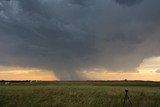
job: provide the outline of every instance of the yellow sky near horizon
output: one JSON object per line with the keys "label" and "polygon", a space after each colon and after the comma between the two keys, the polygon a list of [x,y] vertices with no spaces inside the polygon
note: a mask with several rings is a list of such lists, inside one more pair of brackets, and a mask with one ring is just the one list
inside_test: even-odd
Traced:
{"label": "yellow sky near horizon", "polygon": [[146,73],[148,74],[144,73],[139,72],[141,73],[119,73],[103,72],[83,72],[83,76],[89,79],[90,80],[126,80],[124,79],[131,80],[137,80],[152,81],[160,81],[160,73]]}
{"label": "yellow sky near horizon", "polygon": [[35,68],[30,68],[14,67],[10,67],[0,66],[0,80],[60,80],[55,76],[54,72],[47,70]]}
{"label": "yellow sky near horizon", "polygon": [[[122,80],[126,79],[131,80],[145,80],[156,81],[160,81],[160,56],[158,57],[153,57],[145,59],[143,61],[137,69],[138,72],[125,72],[125,73],[121,71],[117,72],[108,71],[104,69],[99,69],[79,72],[78,74],[84,77],[89,80]],[[57,78],[53,71],[36,68],[28,68],[16,67],[4,66],[0,66],[0,80],[59,80],[58,76]]]}
{"label": "yellow sky near horizon", "polygon": [[146,80],[153,81],[160,81],[160,56],[156,57],[153,57],[144,59],[142,63],[141,63],[139,67],[137,67],[137,72],[122,72],[124,71],[115,72],[104,70],[104,69],[97,71],[99,69],[96,69],[96,71],[92,70],[90,71],[86,71],[82,72],[82,75],[89,79],[100,80],[122,80],[126,79],[131,80],[144,80],[148,81]]}

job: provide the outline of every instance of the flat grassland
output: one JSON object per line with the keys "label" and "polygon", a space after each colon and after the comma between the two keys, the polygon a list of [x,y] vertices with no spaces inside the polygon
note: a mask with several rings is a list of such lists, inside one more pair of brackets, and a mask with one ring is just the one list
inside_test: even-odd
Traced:
{"label": "flat grassland", "polygon": [[[11,82],[6,84],[0,83],[0,107],[123,107],[123,103],[125,94],[125,89],[129,90],[128,95],[132,103],[132,107],[160,107],[160,82],[156,82],[128,81],[127,82],[121,81],[60,81],[50,81],[46,82],[42,81],[35,82]],[[125,107],[131,107],[131,106],[127,100],[126,105]]]}

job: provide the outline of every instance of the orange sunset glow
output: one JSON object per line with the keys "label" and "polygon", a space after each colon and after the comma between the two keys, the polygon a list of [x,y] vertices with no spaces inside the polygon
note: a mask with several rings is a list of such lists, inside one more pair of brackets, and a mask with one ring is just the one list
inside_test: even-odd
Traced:
{"label": "orange sunset glow", "polygon": [[0,79],[3,80],[58,80],[58,79],[52,71],[46,70],[35,68],[26,68],[16,67],[12,67],[0,66]]}

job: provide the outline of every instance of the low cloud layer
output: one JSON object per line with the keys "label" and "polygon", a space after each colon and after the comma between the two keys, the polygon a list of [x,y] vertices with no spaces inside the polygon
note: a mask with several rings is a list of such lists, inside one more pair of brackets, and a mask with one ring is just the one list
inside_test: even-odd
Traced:
{"label": "low cloud layer", "polygon": [[[160,1],[156,0],[133,0],[114,0],[85,0],[81,1],[75,0],[0,0],[0,64],[7,66],[36,67],[46,69],[53,70],[60,79],[84,79],[76,73],[79,71],[88,69],[101,68],[111,70],[115,72],[120,70],[123,71],[133,71],[137,68],[144,58],[160,55],[160,49],[158,48],[160,44],[160,9],[159,5]],[[127,7],[123,8],[125,4]]]}
{"label": "low cloud layer", "polygon": [[126,6],[133,6],[142,2],[142,0],[115,0],[118,4]]}

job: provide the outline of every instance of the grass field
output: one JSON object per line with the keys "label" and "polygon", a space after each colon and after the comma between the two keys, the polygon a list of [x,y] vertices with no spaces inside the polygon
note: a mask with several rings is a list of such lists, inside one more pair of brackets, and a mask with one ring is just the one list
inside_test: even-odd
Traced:
{"label": "grass field", "polygon": [[[8,84],[9,85],[0,84],[0,107],[122,107],[125,93],[124,90],[126,89],[130,90],[128,94],[131,101],[133,105],[133,107],[160,107],[160,83],[152,82],[123,82],[117,81],[119,82],[113,81],[108,82],[100,81],[72,82],[67,82],[63,81],[65,82],[42,82],[22,83],[18,83],[16,82]],[[127,101],[126,106],[126,107],[130,107],[129,103]]]}

